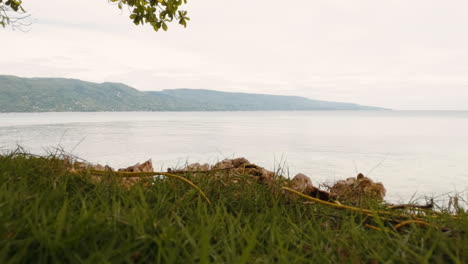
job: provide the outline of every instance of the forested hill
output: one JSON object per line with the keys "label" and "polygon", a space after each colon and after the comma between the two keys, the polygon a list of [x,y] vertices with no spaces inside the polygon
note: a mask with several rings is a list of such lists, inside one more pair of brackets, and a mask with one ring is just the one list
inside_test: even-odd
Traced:
{"label": "forested hill", "polygon": [[290,110],[378,110],[382,108],[357,105],[357,104],[321,101],[308,99],[304,97],[222,92],[209,90],[189,89],[180,89],[157,91],[140,91],[126,85],[118,83],[92,83],[74,79],[54,78],[23,78],[11,76],[0,75],[0,112],[29,112],[94,111],[224,111],[281,110],[285,111]]}

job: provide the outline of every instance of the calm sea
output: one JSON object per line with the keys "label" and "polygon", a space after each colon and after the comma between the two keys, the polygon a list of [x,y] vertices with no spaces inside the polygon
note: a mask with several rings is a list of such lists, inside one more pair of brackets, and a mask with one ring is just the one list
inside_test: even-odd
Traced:
{"label": "calm sea", "polygon": [[20,144],[32,153],[41,154],[59,146],[75,155],[92,162],[106,164],[116,168],[127,166],[151,158],[157,169],[165,170],[169,167],[179,167],[191,162],[212,163],[225,158],[245,157],[252,162],[272,170],[282,167],[286,175],[292,176],[300,172],[310,176],[315,184],[331,182],[353,176],[361,172],[384,184],[387,189],[387,200],[394,202],[406,202],[412,197],[437,196],[449,193],[464,192],[462,197],[467,197],[468,179],[468,112],[347,111],[310,111],[306,112],[117,112],[89,113],[24,113],[0,114],[0,147],[4,152]]}

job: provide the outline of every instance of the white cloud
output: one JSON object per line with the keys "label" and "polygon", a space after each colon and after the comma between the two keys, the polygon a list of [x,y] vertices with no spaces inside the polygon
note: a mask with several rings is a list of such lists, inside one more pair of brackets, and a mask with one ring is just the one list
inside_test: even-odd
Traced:
{"label": "white cloud", "polygon": [[35,19],[29,33],[5,31],[0,32],[2,47],[4,53],[0,62],[0,73],[28,76],[70,77],[99,82],[107,81],[124,82],[142,90],[157,90],[169,88],[201,88],[234,91],[298,95],[325,100],[346,101],[400,109],[468,109],[468,18],[465,13],[468,8],[468,2],[454,0],[449,3],[435,0],[354,1],[334,0],[284,2],[271,0],[240,1],[221,1],[217,0],[189,1],[190,23],[186,30],[175,24],[166,32],[153,32],[150,27],[137,27],[132,25],[126,14],[105,1],[88,0],[72,1],[48,0],[35,1],[29,0],[24,3]]}

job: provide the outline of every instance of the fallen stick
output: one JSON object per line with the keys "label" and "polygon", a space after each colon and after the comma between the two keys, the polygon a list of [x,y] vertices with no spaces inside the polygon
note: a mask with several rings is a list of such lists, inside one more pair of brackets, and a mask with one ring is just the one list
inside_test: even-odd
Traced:
{"label": "fallen stick", "polygon": [[[397,222],[398,224],[394,226],[394,230],[397,231],[402,227],[412,224],[417,224],[421,226],[438,228],[438,227],[430,224],[426,222],[422,219],[412,215],[405,215],[399,214],[395,215],[395,214],[391,212],[381,211],[374,211],[366,209],[360,208],[344,205],[333,203],[321,200],[301,193],[293,189],[287,187],[283,187],[282,190],[285,190],[294,193],[307,199],[324,205],[330,206],[335,208],[344,209],[357,212],[371,217],[375,217],[377,216],[384,220],[391,222]],[[408,220],[402,221],[385,217],[381,217],[380,215],[384,215],[402,218],[409,218]],[[383,229],[369,224],[365,224],[366,227],[376,230],[380,231],[384,231]],[[441,230],[445,231],[450,229],[444,228],[440,228]]]}
{"label": "fallen stick", "polygon": [[339,204],[321,200],[317,198],[312,197],[299,192],[293,189],[287,187],[283,187],[282,190],[288,191],[294,193],[307,199],[321,204],[336,208],[349,210],[353,211],[370,216],[374,216],[376,214],[399,217],[404,218],[410,218],[423,221],[419,218],[415,216],[411,215],[396,214],[392,212],[373,210],[366,209],[345,205]]}
{"label": "fallen stick", "polygon": [[426,209],[432,209],[433,207],[433,203],[432,203],[425,205],[408,204],[404,204],[390,205],[386,207],[389,209],[402,209],[409,208]]}

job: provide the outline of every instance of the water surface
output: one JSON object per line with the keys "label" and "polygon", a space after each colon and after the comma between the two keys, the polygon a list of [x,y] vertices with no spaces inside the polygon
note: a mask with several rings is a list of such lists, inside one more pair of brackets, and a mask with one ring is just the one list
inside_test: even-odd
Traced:
{"label": "water surface", "polygon": [[384,184],[387,189],[387,199],[394,202],[407,201],[413,196],[436,196],[451,192],[462,192],[468,188],[468,112],[410,112],[388,111],[299,111],[295,112],[120,112],[84,113],[16,113],[0,114],[0,148],[7,150],[18,144],[35,153],[45,153],[47,148],[60,146],[78,156],[89,161],[107,164],[113,167],[125,167],[152,157],[155,168],[164,170],[168,167],[179,167],[189,162],[213,163],[224,158],[245,157],[251,161],[273,171],[280,166],[291,176],[301,172],[311,177],[314,183],[330,182],[349,177],[361,172]]}

